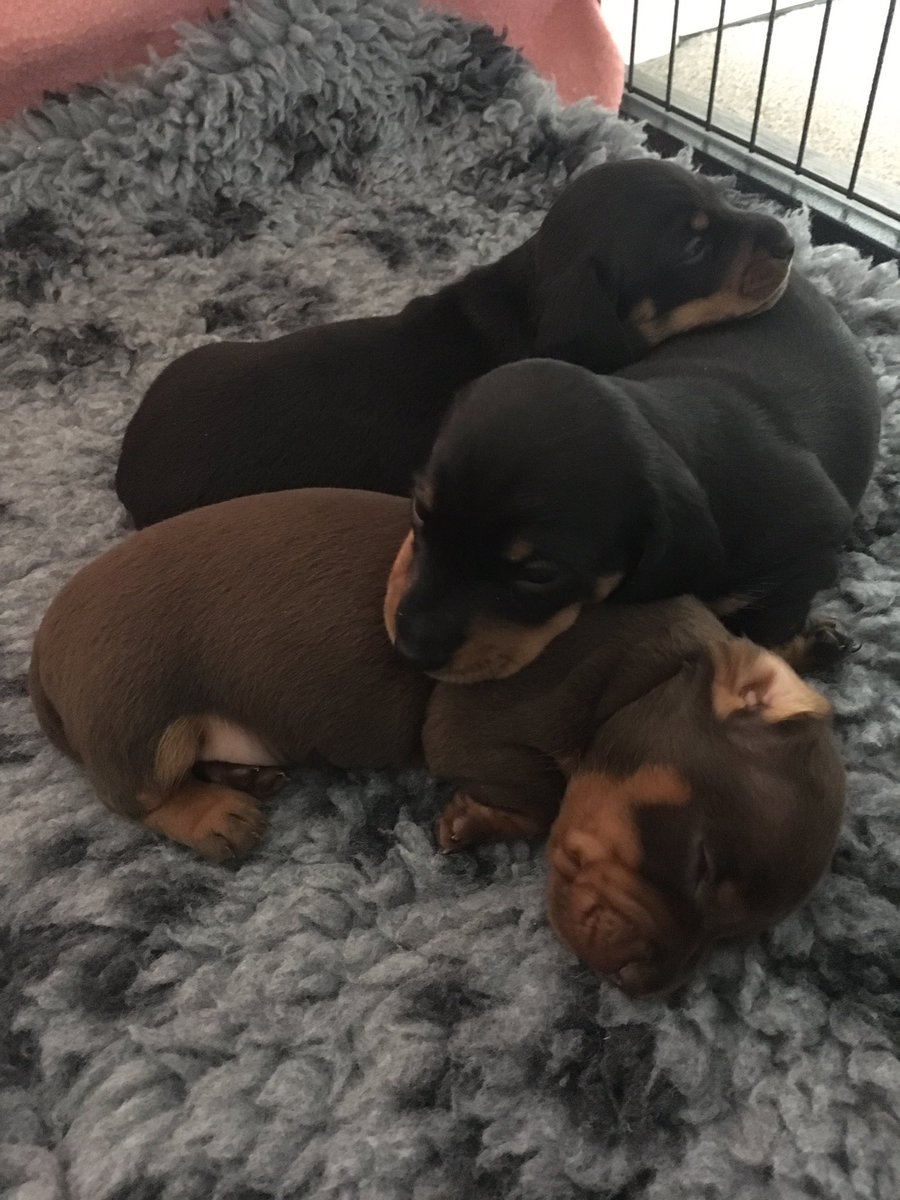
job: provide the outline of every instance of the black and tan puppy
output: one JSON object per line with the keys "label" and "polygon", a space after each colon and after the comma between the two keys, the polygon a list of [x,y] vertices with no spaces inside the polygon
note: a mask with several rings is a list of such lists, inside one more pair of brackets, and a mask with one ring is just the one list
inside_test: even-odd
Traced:
{"label": "black and tan puppy", "polygon": [[682,979],[703,950],[719,938],[755,932],[779,919],[805,896],[829,862],[842,810],[844,780],[825,701],[778,658],[734,637],[696,600],[677,600],[654,606],[594,606],[534,664],[511,680],[466,688],[433,684],[394,654],[383,632],[383,582],[407,524],[407,502],[371,493],[308,490],[246,498],[202,509],[136,534],[76,574],[52,603],[37,634],[30,676],[31,695],[43,729],[59,748],[82,764],[105,804],[217,861],[249,852],[263,831],[266,818],[252,794],[271,791],[281,769],[319,757],[346,768],[387,767],[424,760],[435,775],[456,781],[460,789],[438,821],[438,844],[449,850],[484,840],[550,832],[549,913],[556,930],[583,960],[634,994],[667,988]]}
{"label": "black and tan puppy", "polygon": [[440,423],[457,389],[502,363],[537,355],[560,358],[608,372],[640,357],[649,347],[687,329],[753,314],[776,302],[784,286],[793,248],[785,229],[771,218],[739,211],[725,204],[709,182],[672,163],[644,160],[598,165],[569,186],[552,207],[536,235],[496,263],[475,270],[435,294],[414,299],[397,315],[339,322],[261,343],[218,342],[195,349],[169,365],[151,386],[126,430],[116,477],[117,494],[139,527],[190,509],[237,496],[305,486],[341,486],[408,495],[413,473],[427,459]]}
{"label": "black and tan puppy", "polygon": [[[690,592],[711,604],[732,629],[763,645],[778,646],[802,633],[814,594],[834,580],[837,555],[873,469],[881,420],[876,382],[861,350],[831,306],[808,281],[796,276],[775,308],[747,323],[684,336],[613,376],[598,377],[578,367],[542,359],[503,366],[476,382],[450,415],[415,492],[412,531],[395,565],[388,628],[402,654],[443,680],[466,681],[508,675],[529,661],[592,600],[646,601]],[[830,631],[818,629],[814,648],[826,650]]]}

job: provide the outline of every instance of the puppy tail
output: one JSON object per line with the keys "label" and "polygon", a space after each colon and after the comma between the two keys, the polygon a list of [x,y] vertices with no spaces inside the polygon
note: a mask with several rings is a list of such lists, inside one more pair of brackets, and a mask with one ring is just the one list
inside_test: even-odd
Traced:
{"label": "puppy tail", "polygon": [[195,716],[179,717],[165,728],[158,741],[154,758],[151,790],[158,796],[167,797],[186,780],[198,758],[205,730],[203,719]]}
{"label": "puppy tail", "polygon": [[116,761],[115,765],[107,761],[103,772],[91,772],[93,782],[102,801],[114,811],[136,819],[146,824],[150,816],[162,807],[170,803],[190,777],[203,737],[203,720],[196,717],[180,717],[166,726],[154,746],[142,741],[132,746],[134,758]]}
{"label": "puppy tail", "polygon": [[39,634],[34,643],[28,677],[28,688],[31,702],[41,728],[48,739],[56,748],[76,762],[80,762],[80,758],[67,739],[61,717],[47,694],[41,679],[40,670]]}

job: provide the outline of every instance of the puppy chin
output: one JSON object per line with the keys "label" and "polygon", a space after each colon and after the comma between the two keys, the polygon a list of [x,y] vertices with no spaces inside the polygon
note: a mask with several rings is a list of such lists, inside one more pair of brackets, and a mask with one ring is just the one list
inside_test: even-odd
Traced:
{"label": "puppy chin", "polygon": [[429,672],[432,677],[442,682],[453,683],[475,683],[509,678],[530,665],[554,639],[573,625],[581,609],[581,604],[572,604],[559,611],[542,625],[536,626],[515,625],[477,617],[473,620],[467,640],[455,653],[450,662],[438,670]]}
{"label": "puppy chin", "polygon": [[619,972],[628,967],[649,962],[652,957],[652,944],[638,923],[624,913],[599,889],[580,873],[573,878],[566,878],[557,870],[551,867],[548,885],[548,917],[552,927],[563,942],[589,968],[617,983]]}
{"label": "puppy chin", "polygon": [[432,678],[439,682],[454,684],[472,684],[504,679],[516,674],[521,668],[518,662],[505,659],[486,660],[471,664],[467,663],[457,666],[452,662],[446,667],[426,672]]}
{"label": "puppy chin", "polygon": [[[751,299],[758,299],[758,303],[742,315],[746,318],[756,316],[772,308],[781,298],[787,289],[790,279],[790,264],[757,272],[752,264],[745,274],[741,288],[742,293]],[[771,277],[777,271],[779,277],[772,287]],[[762,291],[762,297],[757,296]]]}

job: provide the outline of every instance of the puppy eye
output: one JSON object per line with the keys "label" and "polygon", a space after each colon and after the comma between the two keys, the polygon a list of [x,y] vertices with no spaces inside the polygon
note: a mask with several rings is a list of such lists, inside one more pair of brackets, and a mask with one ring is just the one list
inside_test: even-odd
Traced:
{"label": "puppy eye", "polygon": [[684,265],[696,265],[705,259],[711,247],[708,238],[701,234],[695,234],[688,239],[682,250],[681,260]]}
{"label": "puppy eye", "polygon": [[559,582],[561,575],[560,567],[548,560],[533,558],[516,564],[516,585],[528,590],[541,590],[552,586]]}

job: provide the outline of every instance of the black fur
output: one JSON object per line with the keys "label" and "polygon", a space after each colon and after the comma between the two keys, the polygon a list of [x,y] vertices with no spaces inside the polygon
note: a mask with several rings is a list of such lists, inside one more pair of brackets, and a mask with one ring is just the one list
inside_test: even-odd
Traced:
{"label": "black fur", "polygon": [[[687,334],[613,376],[599,377],[578,367],[543,359],[502,366],[473,384],[450,415],[437,441],[414,508],[415,546],[411,584],[397,611],[397,647],[427,669],[439,670],[470,636],[475,618],[539,626],[568,605],[590,600],[601,577],[622,573],[612,599],[633,603],[690,592],[709,602],[737,596],[739,608],[725,622],[763,645],[778,645],[802,631],[815,593],[833,581],[837,556],[874,466],[881,416],[874,376],[856,343],[829,303],[803,278],[794,277],[781,301],[769,312],[725,329]],[[517,540],[531,548],[524,561],[511,561],[510,549]]]}
{"label": "black fur", "polygon": [[[442,419],[457,389],[502,363],[542,354],[579,362],[598,370],[613,370],[641,357],[649,347],[628,319],[636,303],[651,299],[660,314],[719,291],[742,239],[790,253],[790,241],[778,221],[727,207],[709,182],[671,163],[640,160],[596,166],[570,185],[552,207],[538,233],[495,264],[475,270],[435,294],[415,299],[397,315],[327,324],[263,343],[223,342],[200,347],[172,363],[152,385],[126,431],[116,478],[117,493],[139,527],[193,508],[241,495],[307,486],[337,486],[407,494],[414,471],[426,461]],[[684,249],[697,237],[689,222],[700,211],[715,217],[706,257],[686,262]],[[388,255],[406,252],[388,239],[377,247]]]}

